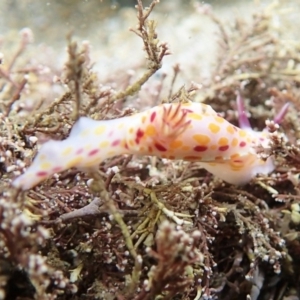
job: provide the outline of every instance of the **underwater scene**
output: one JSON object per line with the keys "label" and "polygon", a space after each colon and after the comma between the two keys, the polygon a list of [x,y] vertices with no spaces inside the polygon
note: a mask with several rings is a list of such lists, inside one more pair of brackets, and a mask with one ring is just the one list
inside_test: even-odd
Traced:
{"label": "underwater scene", "polygon": [[185,0],[21,0],[2,0],[0,4],[0,300],[88,300],[92,299],[115,300],[300,300],[300,87],[300,5],[294,0]]}

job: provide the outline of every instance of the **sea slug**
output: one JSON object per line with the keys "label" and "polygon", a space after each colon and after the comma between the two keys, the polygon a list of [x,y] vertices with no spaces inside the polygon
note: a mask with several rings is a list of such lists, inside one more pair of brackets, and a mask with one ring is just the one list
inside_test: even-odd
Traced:
{"label": "sea slug", "polygon": [[[24,173],[13,181],[13,186],[25,190],[30,188],[54,174],[73,167],[83,170],[97,168],[101,162],[110,157],[123,154],[130,154],[149,155],[164,158],[200,162],[200,166],[204,168],[216,176],[229,183],[239,185],[247,183],[258,174],[267,174],[274,170],[274,158],[270,157],[266,160],[261,159],[256,150],[259,146],[268,147],[268,131],[257,132],[253,131],[246,116],[241,98],[237,98],[240,128],[231,124],[215,112],[209,105],[191,102],[162,104],[140,113],[118,119],[97,121],[86,117],[81,117],[74,125],[67,139],[60,141],[51,140],[43,144],[33,162]],[[283,118],[287,108],[283,108],[279,119]]]}

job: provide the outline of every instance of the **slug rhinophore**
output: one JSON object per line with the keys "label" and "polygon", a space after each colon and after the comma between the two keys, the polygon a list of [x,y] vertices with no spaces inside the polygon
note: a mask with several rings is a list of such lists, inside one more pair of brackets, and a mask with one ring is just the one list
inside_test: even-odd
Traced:
{"label": "slug rhinophore", "polygon": [[[229,183],[238,185],[247,183],[259,173],[266,174],[274,170],[274,158],[270,157],[266,160],[261,159],[256,151],[257,147],[266,147],[268,143],[268,132],[256,132],[252,130],[245,113],[242,101],[238,96],[238,107],[240,128],[233,125],[220,116],[208,105],[194,102],[162,104],[145,111],[126,117],[110,120],[97,121],[86,117],[81,117],[74,125],[67,139],[60,141],[51,140],[43,144],[33,162],[26,172],[13,181],[13,186],[25,190],[34,186],[55,173],[74,167],[85,170],[95,168],[103,161],[110,157],[123,154],[131,154],[148,155],[171,159],[179,159],[200,162],[201,166],[218,177]],[[282,110],[280,119],[282,119],[286,111],[287,107]]]}

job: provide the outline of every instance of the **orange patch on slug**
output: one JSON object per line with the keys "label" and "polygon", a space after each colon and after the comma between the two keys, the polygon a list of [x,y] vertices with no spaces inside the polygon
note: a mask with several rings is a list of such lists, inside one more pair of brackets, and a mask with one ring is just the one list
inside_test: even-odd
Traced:
{"label": "orange patch on slug", "polygon": [[193,138],[198,144],[202,145],[206,145],[210,143],[211,139],[210,140],[209,136],[201,134],[196,134],[192,136],[194,137]]}
{"label": "orange patch on slug", "polygon": [[223,146],[228,145],[229,141],[228,142],[228,138],[224,137],[221,137],[218,142],[219,147],[220,146]]}
{"label": "orange patch on slug", "polygon": [[202,157],[200,156],[184,156],[183,159],[189,161],[201,161],[202,159]]}
{"label": "orange patch on slug", "polygon": [[145,133],[147,136],[152,137],[156,135],[157,133],[155,127],[152,125],[148,125],[145,131]]}
{"label": "orange patch on slug", "polygon": [[226,129],[228,133],[233,134],[235,131],[233,126],[232,125],[228,125]]}
{"label": "orange patch on slug", "polygon": [[103,125],[101,125],[97,127],[96,128],[94,132],[96,135],[100,135],[104,133],[106,127]]}
{"label": "orange patch on slug", "polygon": [[241,156],[240,155],[239,153],[236,153],[232,155],[231,154],[230,159],[232,159],[233,160]]}
{"label": "orange patch on slug", "polygon": [[70,146],[66,148],[62,151],[62,155],[65,156],[69,155],[72,151],[73,149],[74,148]]}
{"label": "orange patch on slug", "polygon": [[244,161],[240,159],[237,157],[235,158],[230,160],[229,164],[231,169],[231,170],[236,171],[240,171],[244,166]]}
{"label": "orange patch on slug", "polygon": [[235,164],[230,164],[230,166],[231,170],[236,171],[241,171],[239,170],[243,169],[244,166],[243,165]]}
{"label": "orange patch on slug", "polygon": [[247,134],[248,133],[244,130],[239,130],[239,136],[241,137],[245,137]]}
{"label": "orange patch on slug", "polygon": [[188,116],[188,118],[196,120],[202,120],[203,117],[200,115],[196,113],[189,113]]}
{"label": "orange patch on slug", "polygon": [[231,146],[235,147],[236,146],[237,146],[239,141],[238,140],[237,138],[233,138],[231,142]]}
{"label": "orange patch on slug", "polygon": [[183,144],[184,143],[180,140],[173,140],[170,144],[170,148],[172,149],[176,149],[182,146]]}
{"label": "orange patch on slug", "polygon": [[83,160],[83,157],[82,156],[78,156],[76,157],[75,157],[68,162],[67,161],[66,167],[69,168],[73,167],[75,166]]}
{"label": "orange patch on slug", "polygon": [[42,170],[46,170],[50,168],[52,164],[49,162],[45,162],[41,164],[40,167]]}
{"label": "orange patch on slug", "polygon": [[224,118],[220,117],[221,116],[217,116],[214,118],[217,123],[223,123],[225,121]]}
{"label": "orange patch on slug", "polygon": [[218,125],[214,123],[210,123],[208,126],[208,127],[212,133],[218,133],[220,130],[220,126],[218,126]]}
{"label": "orange patch on slug", "polygon": [[230,169],[233,171],[237,172],[241,170],[243,168],[241,167],[230,166]]}
{"label": "orange patch on slug", "polygon": [[109,143],[108,141],[101,141],[103,142],[99,143],[99,147],[102,148],[106,147],[110,144]]}

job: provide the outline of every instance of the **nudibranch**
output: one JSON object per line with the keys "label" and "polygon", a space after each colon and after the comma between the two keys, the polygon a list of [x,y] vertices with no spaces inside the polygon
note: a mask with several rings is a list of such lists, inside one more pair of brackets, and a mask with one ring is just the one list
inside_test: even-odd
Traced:
{"label": "nudibranch", "polygon": [[[60,141],[51,140],[43,144],[33,162],[24,173],[13,181],[13,186],[25,190],[31,188],[52,175],[59,172],[75,167],[82,170],[97,168],[105,159],[122,154],[132,154],[156,156],[162,158],[199,162],[201,166],[211,173],[229,183],[239,185],[245,184],[258,174],[267,174],[274,170],[274,158],[270,157],[265,160],[261,159],[256,150],[259,146],[266,147],[268,143],[268,132],[255,132],[251,128],[244,109],[243,103],[238,96],[238,108],[240,128],[233,125],[223,118],[208,105],[194,102],[162,104],[145,111],[129,116],[116,119],[98,121],[82,116],[74,125],[67,139]],[[285,113],[284,111],[277,119],[282,119]]]}

